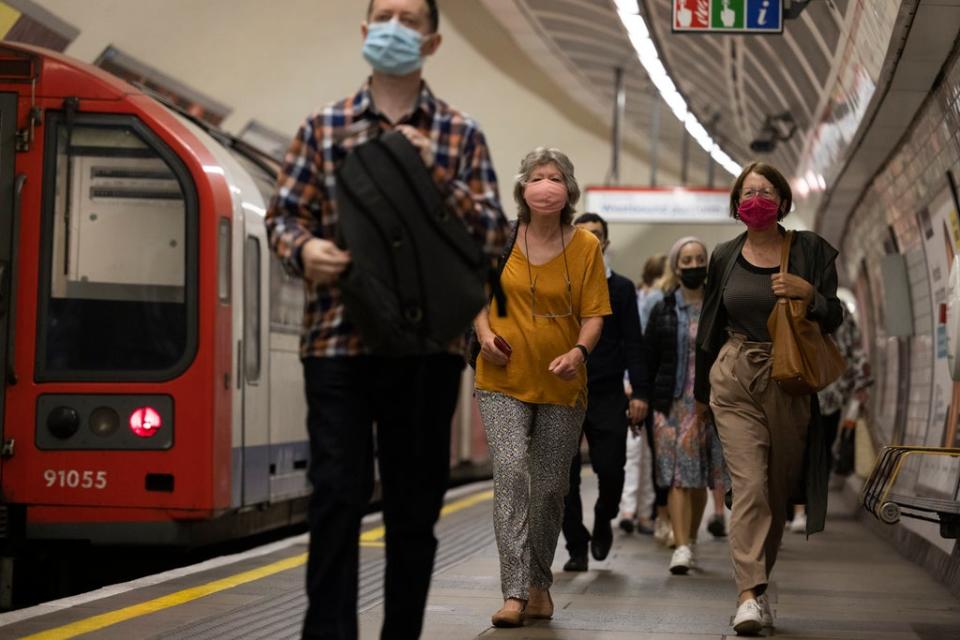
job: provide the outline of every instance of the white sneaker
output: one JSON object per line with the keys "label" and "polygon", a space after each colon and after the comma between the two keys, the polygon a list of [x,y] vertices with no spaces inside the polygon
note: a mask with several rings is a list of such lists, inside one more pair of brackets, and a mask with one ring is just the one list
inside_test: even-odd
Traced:
{"label": "white sneaker", "polygon": [[774,625],[772,611],[770,607],[768,596],[764,593],[756,598],[757,602],[761,608],[762,626],[765,628],[772,628]]}
{"label": "white sneaker", "polygon": [[670,572],[677,575],[685,575],[689,570],[692,562],[692,553],[689,546],[682,545],[677,547],[673,554],[669,568]]}
{"label": "white sneaker", "polygon": [[688,546],[690,553],[690,559],[689,563],[691,568],[696,568],[696,555],[697,545],[696,541],[691,541]]}
{"label": "white sneaker", "polygon": [[666,544],[667,536],[671,529],[669,524],[662,518],[655,519],[653,538],[662,544]]}
{"label": "white sneaker", "polygon": [[807,519],[804,513],[799,514],[795,515],[793,519],[790,524],[790,531],[797,533],[806,533],[806,527]]}
{"label": "white sneaker", "polygon": [[763,621],[762,610],[756,599],[750,598],[738,606],[734,619],[733,624],[734,629],[737,635],[757,635],[763,627]]}

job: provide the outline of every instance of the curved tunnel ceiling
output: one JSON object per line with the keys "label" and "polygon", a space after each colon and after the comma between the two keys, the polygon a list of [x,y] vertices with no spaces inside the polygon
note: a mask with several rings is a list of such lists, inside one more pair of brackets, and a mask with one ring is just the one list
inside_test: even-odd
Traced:
{"label": "curved tunnel ceiling", "polygon": [[[785,21],[784,36],[671,34],[671,0],[637,0],[638,11],[643,15],[671,77],[687,100],[690,109],[726,152],[741,164],[756,156],[749,144],[761,132],[768,116],[790,112],[798,128],[789,141],[779,142],[768,159],[790,173],[797,167],[814,117],[828,97],[834,59],[840,47],[849,0],[820,0],[810,3],[797,19]],[[612,0],[482,0],[527,52],[541,52],[533,58],[555,76],[562,74],[570,95],[610,121],[614,97],[614,69],[621,66],[625,72],[627,129],[641,148],[649,152],[651,128],[657,102],[662,102],[639,61]],[[683,126],[661,103],[659,118],[659,159],[668,168],[679,169]],[[531,42],[535,36],[545,43]],[[685,0],[695,6],[698,0]]]}

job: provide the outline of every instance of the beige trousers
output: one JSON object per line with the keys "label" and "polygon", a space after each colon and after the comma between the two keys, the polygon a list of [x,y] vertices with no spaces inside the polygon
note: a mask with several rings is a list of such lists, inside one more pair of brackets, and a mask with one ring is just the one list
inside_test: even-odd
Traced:
{"label": "beige trousers", "polygon": [[722,348],[710,372],[711,394],[710,404],[732,482],[733,501],[729,537],[736,581],[739,594],[748,589],[764,591],[776,560],[783,532],[789,500],[798,495],[803,484],[805,439],[810,416],[810,396],[798,397],[787,395],[771,379],[771,343],[747,342],[743,336],[734,333]]}

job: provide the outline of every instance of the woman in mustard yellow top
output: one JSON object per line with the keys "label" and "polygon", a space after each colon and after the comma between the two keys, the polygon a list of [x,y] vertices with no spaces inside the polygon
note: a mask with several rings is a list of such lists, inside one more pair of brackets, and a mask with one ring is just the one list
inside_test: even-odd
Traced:
{"label": "woman in mustard yellow top", "polygon": [[551,567],[562,523],[563,501],[569,483],[569,466],[577,448],[587,400],[585,359],[600,337],[604,316],[611,313],[601,246],[594,235],[570,225],[580,193],[569,158],[557,150],[540,147],[524,157],[513,193],[519,209],[516,241],[501,276],[508,316],[498,316],[495,301],[475,319],[475,329],[482,348],[476,370],[477,398],[493,462],[494,488],[494,524],[500,559],[504,605],[492,618],[494,626],[520,626],[524,617],[552,618],[553,604],[548,590],[552,583]]}

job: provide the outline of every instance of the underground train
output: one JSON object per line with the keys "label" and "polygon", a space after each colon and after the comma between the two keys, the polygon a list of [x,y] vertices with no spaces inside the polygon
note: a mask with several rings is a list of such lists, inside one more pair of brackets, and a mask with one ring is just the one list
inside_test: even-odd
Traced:
{"label": "underground train", "polygon": [[[268,249],[263,220],[278,166],[256,151],[189,118],[100,69],[42,49],[4,43],[0,55],[0,436],[0,539],[84,540],[96,543],[193,544],[244,535],[304,520],[309,485],[306,476],[309,449],[304,425],[306,411],[298,346],[303,300],[303,283],[286,276]],[[454,463],[479,441],[475,408],[467,406],[454,431]]]}

